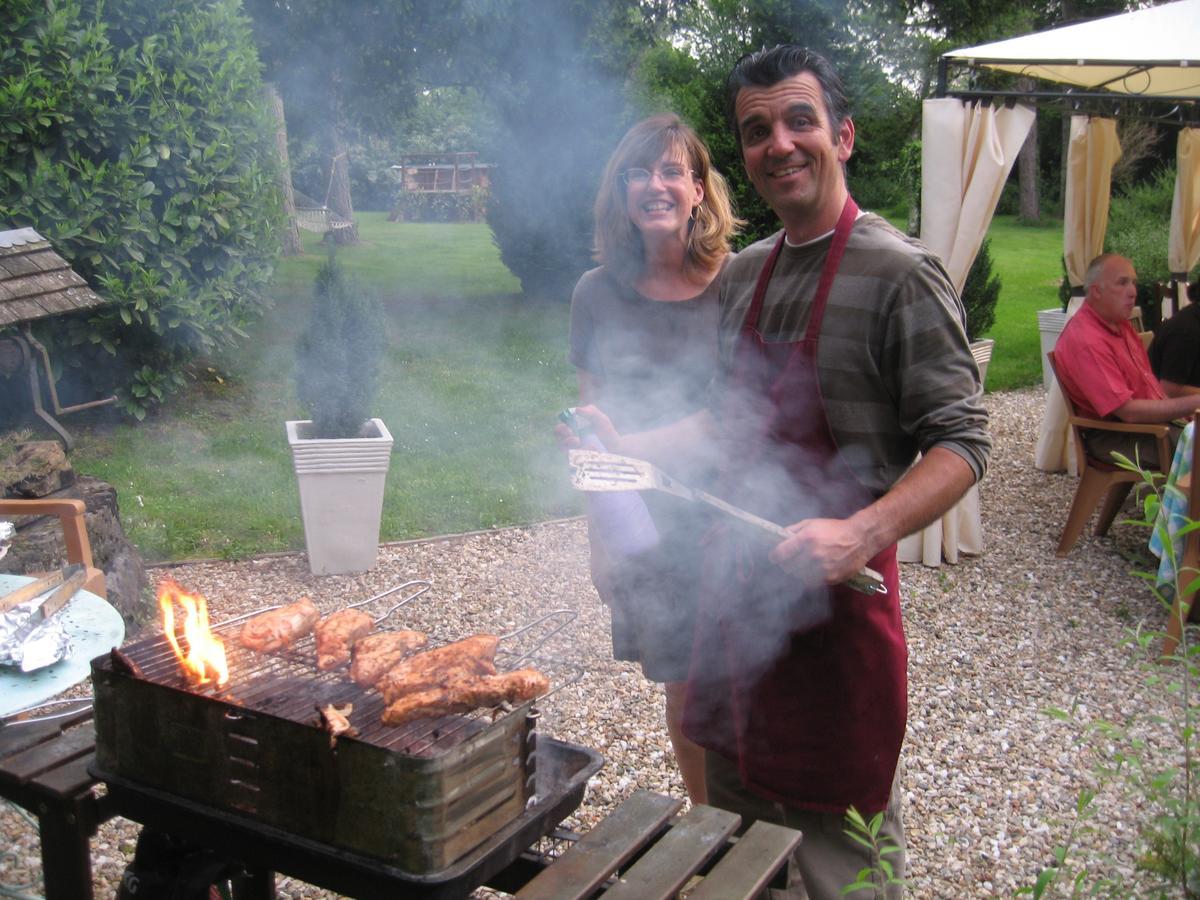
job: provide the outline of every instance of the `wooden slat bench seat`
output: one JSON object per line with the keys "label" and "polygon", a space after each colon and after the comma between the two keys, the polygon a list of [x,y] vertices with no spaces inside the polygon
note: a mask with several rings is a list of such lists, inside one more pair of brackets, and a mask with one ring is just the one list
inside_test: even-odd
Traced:
{"label": "wooden slat bench seat", "polygon": [[109,805],[95,793],[96,782],[86,770],[94,755],[94,735],[90,710],[67,717],[33,724],[11,724],[0,728],[0,796],[38,816],[41,845],[46,900],[89,900],[92,896],[90,841],[100,824],[112,816]]}
{"label": "wooden slat bench seat", "polygon": [[669,900],[689,886],[688,900],[749,900],[760,896],[786,869],[788,859],[801,839],[799,831],[764,822],[755,822],[739,840],[731,840],[741,821],[735,813],[699,805],[680,818],[674,817],[682,802],[646,791],[635,792],[602,822],[585,834],[516,893],[518,900],[582,900],[599,894],[606,900]]}

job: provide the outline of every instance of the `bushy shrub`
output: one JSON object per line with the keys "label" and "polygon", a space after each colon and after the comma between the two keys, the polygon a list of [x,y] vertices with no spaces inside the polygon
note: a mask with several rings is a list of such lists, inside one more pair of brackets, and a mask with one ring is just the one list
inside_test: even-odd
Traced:
{"label": "bushy shrub", "polygon": [[74,369],[76,390],[84,396],[116,388],[125,408],[139,417],[182,381],[183,365],[193,356],[236,341],[262,310],[261,290],[271,275],[282,217],[275,179],[272,128],[264,115],[258,59],[238,0],[178,0],[151,4],[140,0],[12,0],[5,4],[6,39],[0,54],[0,218],[8,227],[33,226],[110,302],[88,314],[52,323],[59,359]]}
{"label": "bushy shrub", "polygon": [[478,221],[482,218],[488,195],[486,190],[477,185],[469,191],[456,193],[438,192],[400,191],[390,217],[393,220],[416,222],[463,222]]}
{"label": "bushy shrub", "polygon": [[297,390],[299,401],[313,423],[313,438],[350,438],[359,436],[363,425],[370,415],[376,392],[379,367],[384,345],[383,319],[378,298],[357,284],[346,279],[333,254],[318,271],[315,283],[311,319],[297,347]]}
{"label": "bushy shrub", "polygon": [[1149,327],[1156,325],[1159,319],[1155,290],[1155,283],[1169,281],[1170,275],[1167,257],[1170,218],[1175,179],[1174,165],[1159,169],[1153,176],[1116,194],[1111,201],[1105,241],[1105,251],[1120,254],[1130,259],[1138,276],[1138,305],[1143,309],[1143,323]]}
{"label": "bushy shrub", "polygon": [[981,339],[995,323],[995,308],[998,301],[1002,286],[999,276],[993,273],[990,251],[990,239],[985,239],[979,250],[965,280],[961,296],[967,315],[966,327],[968,339],[974,341]]}

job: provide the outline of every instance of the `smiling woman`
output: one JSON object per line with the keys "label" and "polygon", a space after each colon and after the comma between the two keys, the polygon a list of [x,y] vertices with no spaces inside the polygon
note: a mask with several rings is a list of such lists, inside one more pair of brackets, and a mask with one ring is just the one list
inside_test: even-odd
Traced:
{"label": "smiling woman", "polygon": [[[717,368],[717,275],[724,265],[735,224],[723,178],[713,170],[706,146],[677,116],[667,114],[637,123],[617,146],[606,168],[595,205],[597,260],[604,265],[582,276],[572,299],[570,360],[577,368],[581,401],[601,407],[619,431],[635,432],[670,424],[702,408],[708,383]],[[648,679],[665,683],[667,726],[689,795],[696,802],[706,801],[702,751],[684,737],[679,726],[697,592],[699,527],[694,516],[685,521],[678,509],[647,499],[658,535],[658,542],[634,555],[605,525],[599,507],[589,521],[592,578],[602,599],[611,608],[614,657],[639,662]],[[671,474],[689,483],[706,483],[712,474],[705,467],[676,462]]]}

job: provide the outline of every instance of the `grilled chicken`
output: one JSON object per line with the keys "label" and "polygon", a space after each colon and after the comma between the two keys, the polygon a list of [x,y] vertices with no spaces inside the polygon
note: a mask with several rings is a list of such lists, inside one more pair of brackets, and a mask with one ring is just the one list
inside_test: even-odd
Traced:
{"label": "grilled chicken", "polygon": [[357,609],[344,609],[333,613],[317,623],[314,629],[318,670],[329,671],[347,665],[351,658],[351,649],[356,642],[368,634],[373,626],[373,620],[369,615]]}
{"label": "grilled chicken", "polygon": [[246,622],[240,634],[240,642],[244,647],[257,652],[274,652],[288,648],[295,641],[310,633],[320,618],[320,613],[309,598],[302,598],[295,603],[260,614]]}
{"label": "grilled chicken", "polygon": [[339,707],[332,704],[317,707],[320,716],[321,725],[330,735],[330,747],[336,747],[337,738],[344,734],[350,737],[356,737],[359,732],[350,724],[349,717],[353,710],[353,704],[348,704]]}
{"label": "grilled chicken", "polygon": [[394,664],[375,686],[389,705],[402,696],[442,686],[458,675],[494,675],[496,671],[493,660],[499,640],[496,636],[480,634],[415,655]]}
{"label": "grilled chicken", "polygon": [[366,636],[358,640],[353,647],[353,660],[350,671],[353,681],[364,689],[373,687],[387,671],[404,657],[424,647],[428,637],[420,631],[389,631]]}
{"label": "grilled chicken", "polygon": [[515,703],[533,699],[546,693],[549,688],[549,679],[535,669],[522,669],[503,674],[478,676],[465,674],[454,676],[442,686],[403,696],[388,705],[381,718],[385,724],[395,726],[417,719],[469,712],[477,708],[495,706],[503,702]]}

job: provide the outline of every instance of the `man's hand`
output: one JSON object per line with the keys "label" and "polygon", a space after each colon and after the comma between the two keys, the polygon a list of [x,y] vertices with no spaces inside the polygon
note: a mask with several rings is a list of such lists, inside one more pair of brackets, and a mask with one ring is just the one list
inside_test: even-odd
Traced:
{"label": "man's hand", "polygon": [[847,581],[869,562],[872,555],[863,535],[851,520],[825,519],[808,519],[789,525],[787,530],[792,533],[771,551],[769,559],[807,584],[835,585]]}

